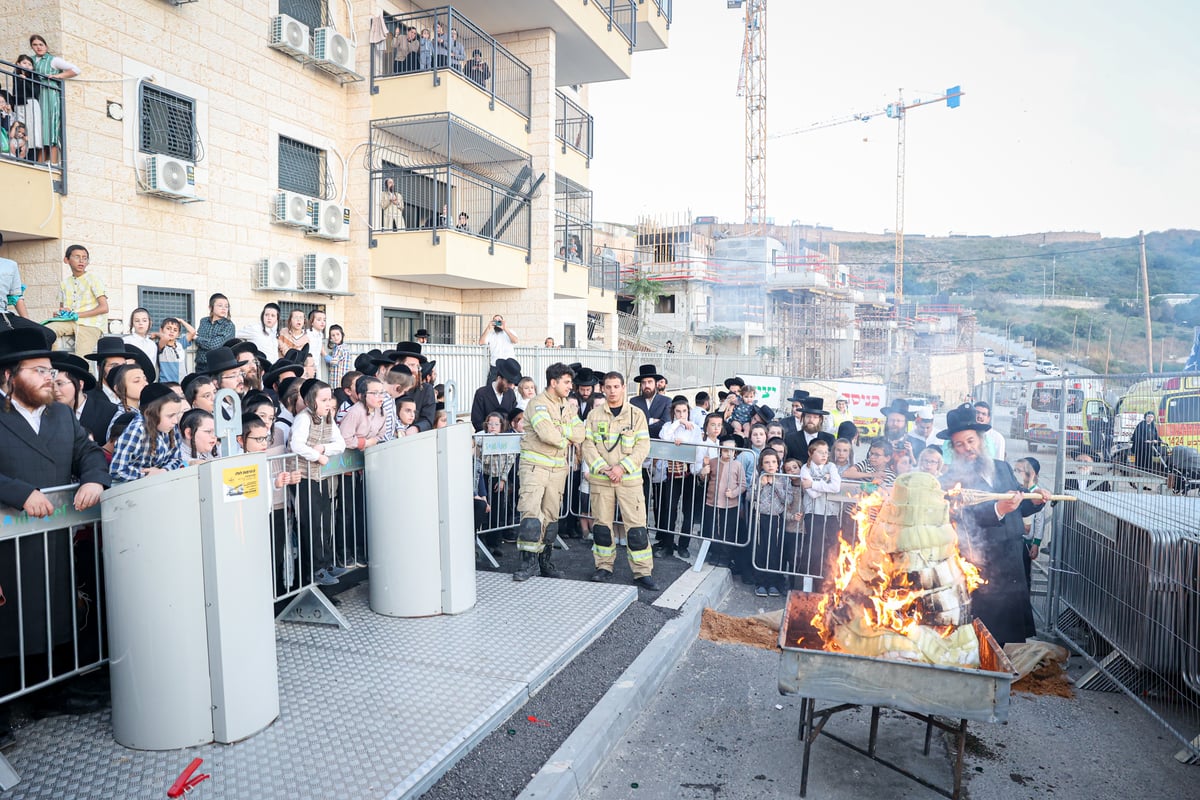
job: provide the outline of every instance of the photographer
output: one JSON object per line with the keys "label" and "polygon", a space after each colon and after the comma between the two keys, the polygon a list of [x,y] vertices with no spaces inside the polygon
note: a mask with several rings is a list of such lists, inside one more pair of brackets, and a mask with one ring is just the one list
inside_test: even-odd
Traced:
{"label": "photographer", "polygon": [[492,317],[491,324],[483,330],[478,341],[478,345],[486,345],[489,349],[489,372],[486,380],[489,384],[496,376],[495,364],[498,360],[512,358],[516,355],[514,345],[518,343],[518,338],[507,326],[502,315],[497,314]]}

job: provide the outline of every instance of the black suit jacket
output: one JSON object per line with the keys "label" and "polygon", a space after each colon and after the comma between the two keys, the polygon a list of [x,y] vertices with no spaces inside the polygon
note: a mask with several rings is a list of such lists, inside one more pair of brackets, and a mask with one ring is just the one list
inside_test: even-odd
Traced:
{"label": "black suit jacket", "polygon": [[[808,448],[809,444],[806,440],[803,431],[801,430],[785,435],[786,454],[788,458],[795,458],[805,464],[808,459]],[[826,442],[831,452],[835,440],[833,435],[827,432],[819,431],[814,438]]]}
{"label": "black suit jacket", "polygon": [[783,427],[785,439],[789,435],[799,431],[798,422],[794,415],[789,414],[789,415],[778,420],[781,426]]}
{"label": "black suit jacket", "polygon": [[419,383],[403,397],[414,397],[416,405],[416,415],[413,425],[423,432],[435,428],[437,408],[436,391],[432,385],[425,383]]}
{"label": "black suit jacket", "polygon": [[86,401],[79,421],[86,431],[90,433],[94,441],[102,447],[106,442],[107,432],[112,420],[116,416],[118,409],[99,389],[94,389],[86,393]]}
{"label": "black suit jacket", "polygon": [[516,394],[511,388],[505,392],[502,398],[498,403],[494,387],[490,383],[476,390],[474,397],[471,412],[471,422],[476,433],[482,431],[487,416],[493,412],[500,412],[507,418],[510,411],[516,407]]}
{"label": "black suit jacket", "polygon": [[20,509],[34,490],[75,483],[98,483],[106,488],[111,485],[107,462],[98,444],[92,441],[66,405],[53,403],[46,407],[40,426],[40,432],[36,434],[22,415],[15,410],[0,413],[0,503]]}
{"label": "black suit jacket", "polygon": [[[652,439],[657,439],[664,424],[669,420],[671,412],[671,402],[665,395],[656,394],[648,404],[640,395],[631,398],[630,404],[643,412],[647,419],[649,434]],[[659,421],[651,423],[652,418]]]}

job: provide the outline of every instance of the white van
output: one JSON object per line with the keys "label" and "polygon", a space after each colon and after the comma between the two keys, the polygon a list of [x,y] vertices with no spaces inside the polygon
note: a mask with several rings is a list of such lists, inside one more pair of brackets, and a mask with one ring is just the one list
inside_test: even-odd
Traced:
{"label": "white van", "polygon": [[1048,374],[1051,369],[1055,366],[1053,362],[1047,359],[1037,359],[1036,364],[1036,369],[1038,373]]}

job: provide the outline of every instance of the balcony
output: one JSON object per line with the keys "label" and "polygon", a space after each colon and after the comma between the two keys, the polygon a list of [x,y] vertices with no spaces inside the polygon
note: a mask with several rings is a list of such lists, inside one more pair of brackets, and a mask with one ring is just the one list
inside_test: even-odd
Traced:
{"label": "balcony", "polygon": [[556,95],[555,127],[556,139],[562,149],[555,162],[556,172],[568,178],[576,184],[585,185],[589,184],[590,162],[593,152],[593,117],[577,103],[560,91]]}
{"label": "balcony", "polygon": [[592,192],[559,174],[555,178],[555,219],[554,240],[556,248],[555,262],[561,264],[561,272],[555,272],[555,297],[580,299],[588,297],[589,270],[587,266],[593,257],[592,240]]}
{"label": "balcony", "polygon": [[668,47],[669,30],[672,20],[673,0],[637,0],[636,52],[664,49]]}
{"label": "balcony", "polygon": [[462,0],[454,5],[455,10],[471,17],[474,23],[496,34],[550,28],[556,34],[556,56],[555,75],[557,85],[570,85],[630,78],[632,55],[636,41],[638,12],[636,0],[474,0]]}
{"label": "balcony", "polygon": [[[388,21],[390,30],[387,51],[372,58],[371,85],[373,118],[386,118],[423,114],[453,114],[519,148],[528,149],[531,102],[531,70],[453,6],[393,16]],[[422,41],[421,32],[430,32],[429,44],[401,57],[410,29],[418,43]],[[449,43],[445,48],[436,45],[444,30]]]}
{"label": "balcony", "polygon": [[12,108],[13,120],[5,119],[3,124],[28,131],[28,126],[19,121],[27,114],[36,113],[39,123],[46,106],[53,102],[59,109],[56,131],[58,142],[54,147],[27,148],[23,154],[14,152],[17,145],[4,136],[8,145],[0,155],[0,183],[9,202],[0,205],[0,230],[7,240],[60,238],[62,225],[61,205],[53,193],[66,194],[66,110],[62,100],[62,81],[35,74],[28,74],[11,63],[0,61],[0,90]]}

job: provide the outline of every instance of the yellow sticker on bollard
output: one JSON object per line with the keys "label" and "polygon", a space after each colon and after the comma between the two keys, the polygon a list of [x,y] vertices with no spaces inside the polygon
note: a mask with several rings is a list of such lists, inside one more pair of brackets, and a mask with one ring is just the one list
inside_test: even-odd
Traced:
{"label": "yellow sticker on bollard", "polygon": [[258,465],[251,466],[227,468],[222,471],[223,494],[225,503],[238,502],[248,498],[258,497],[260,482]]}

